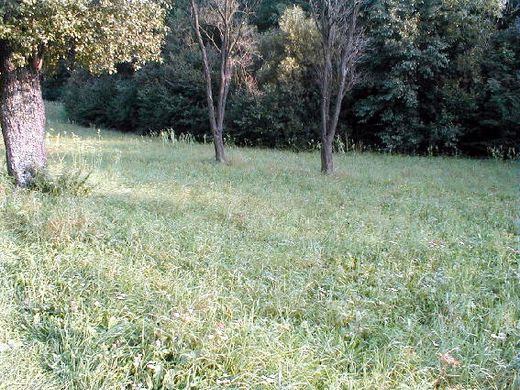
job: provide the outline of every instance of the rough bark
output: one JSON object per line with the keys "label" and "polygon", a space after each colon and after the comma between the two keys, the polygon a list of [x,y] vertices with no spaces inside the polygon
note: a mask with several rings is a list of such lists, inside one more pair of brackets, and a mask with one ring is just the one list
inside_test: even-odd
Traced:
{"label": "rough bark", "polygon": [[16,68],[3,65],[1,79],[1,97],[0,120],[6,151],[8,173],[14,178],[17,185],[23,187],[28,186],[34,178],[35,172],[44,168],[46,164],[47,158],[45,143],[45,110],[41,90],[38,66],[28,66],[21,68]]}
{"label": "rough bark", "polygon": [[224,145],[223,137],[223,133],[222,131],[218,131],[214,133],[214,137],[215,157],[217,162],[222,163],[226,162],[225,152]]}
{"label": "rough bark", "polygon": [[[331,52],[330,50],[324,50],[324,70],[321,76],[320,83],[321,95],[321,139],[322,143],[321,152],[321,172],[325,174],[333,174],[333,169],[332,144],[329,140],[330,136],[331,127],[330,115],[331,97],[332,93],[331,88],[332,65]],[[332,42],[327,41],[328,47]]]}
{"label": "rough bark", "polygon": [[334,170],[333,161],[333,140],[326,138],[322,138],[321,157],[321,172],[328,175],[332,174]]}

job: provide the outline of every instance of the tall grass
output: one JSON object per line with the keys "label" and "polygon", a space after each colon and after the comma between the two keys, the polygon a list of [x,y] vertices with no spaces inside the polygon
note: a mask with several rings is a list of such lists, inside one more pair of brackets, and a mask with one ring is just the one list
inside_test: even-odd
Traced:
{"label": "tall grass", "polygon": [[230,165],[213,165],[211,146],[123,135],[103,130],[82,128],[66,122],[59,105],[49,105],[49,144],[52,170],[89,169],[93,192],[86,196],[58,195],[14,189],[5,175],[0,180],[0,389],[214,389],[218,388],[263,389],[512,389],[518,387],[519,300],[518,251],[515,228],[518,177],[515,162],[413,157],[360,153],[336,155],[337,173],[332,178],[320,175],[318,154],[232,148]]}

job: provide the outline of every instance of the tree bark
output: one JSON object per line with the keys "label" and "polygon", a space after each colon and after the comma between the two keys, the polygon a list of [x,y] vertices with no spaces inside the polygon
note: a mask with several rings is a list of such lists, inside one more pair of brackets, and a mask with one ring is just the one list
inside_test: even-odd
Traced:
{"label": "tree bark", "polygon": [[333,162],[332,157],[333,143],[339,122],[343,101],[348,91],[351,91],[357,80],[356,66],[365,45],[363,34],[357,27],[357,20],[363,0],[348,1],[344,0],[310,0],[312,16],[320,35],[322,60],[318,69],[318,81],[321,92],[321,134],[322,138],[321,161],[321,171],[326,174],[333,174]]}
{"label": "tree bark", "polygon": [[214,141],[215,153],[216,161],[219,163],[226,163],[224,144],[223,138],[223,134],[222,130],[217,130],[214,134]]}
{"label": "tree bark", "polygon": [[322,137],[321,156],[321,172],[327,175],[332,174],[334,170],[333,163],[333,139],[329,139],[328,137]]}
{"label": "tree bark", "polygon": [[224,65],[227,64],[227,57],[222,56],[221,65],[221,74],[219,96],[218,105],[216,111],[213,96],[213,92],[211,70],[206,48],[202,37],[199,16],[199,12],[198,5],[195,0],[191,0],[192,19],[193,27],[201,52],[203,63],[204,75],[206,83],[206,93],[210,128],[213,136],[215,151],[215,156],[216,162],[221,163],[226,162],[223,138],[223,124],[225,112],[225,104],[227,97],[227,92],[229,89],[229,84],[225,85],[224,81],[226,78],[224,73]]}
{"label": "tree bark", "polygon": [[47,157],[45,143],[45,109],[41,91],[39,70],[29,65],[22,68],[3,67],[1,79],[1,97],[0,120],[6,151],[8,174],[15,178],[16,185],[23,187],[28,186],[34,178],[35,172],[46,167]]}

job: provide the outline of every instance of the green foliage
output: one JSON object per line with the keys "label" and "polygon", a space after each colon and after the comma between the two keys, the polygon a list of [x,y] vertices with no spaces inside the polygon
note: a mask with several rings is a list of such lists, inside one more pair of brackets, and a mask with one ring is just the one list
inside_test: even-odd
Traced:
{"label": "green foliage", "polygon": [[319,175],[319,153],[294,153],[270,150],[230,148],[231,165],[212,165],[213,146],[179,142],[167,144],[160,139],[78,127],[65,121],[59,105],[49,107],[49,166],[75,166],[78,161],[91,161],[92,179],[98,184],[89,197],[53,196],[34,191],[22,191],[0,184],[0,390],[43,389],[211,389],[228,388],[251,389],[428,389],[433,387],[459,389],[511,389],[518,383],[518,333],[519,299],[517,238],[514,219],[517,206],[517,166],[513,162],[358,153],[337,155],[335,177]]}
{"label": "green foliage", "polygon": [[117,91],[116,84],[118,82],[116,78],[106,76],[102,76],[98,78],[93,78],[85,72],[76,72],[69,80],[62,98],[68,113],[71,119],[83,124],[107,125],[113,121],[110,113],[111,101],[116,98]]}
{"label": "green foliage", "polygon": [[163,66],[150,66],[138,74],[135,81],[138,90],[137,94],[138,98],[136,107],[138,112],[138,117],[136,127],[139,132],[155,132],[167,128],[173,128],[176,133],[189,133],[201,139],[210,133],[207,115],[206,97],[201,75],[198,70],[193,68],[193,62],[189,61],[183,63],[172,61]]}
{"label": "green foliage", "polygon": [[518,72],[520,68],[520,32],[515,24],[511,24],[493,36],[489,43],[481,68],[483,77],[482,81],[478,84],[479,92],[477,99],[478,112],[473,112],[469,120],[472,125],[463,141],[468,147],[480,152],[489,147],[506,149],[514,148],[518,149],[520,136],[520,78]]}
{"label": "green foliage", "polygon": [[[489,150],[517,150],[520,134],[519,101],[520,35],[515,23],[519,8],[513,3],[506,7],[498,0],[393,0],[389,1],[373,0],[363,9],[363,22],[370,41],[370,48],[365,57],[363,82],[345,99],[339,132],[343,138],[391,152],[487,155]],[[304,8],[294,6],[299,1],[264,1],[256,15],[255,22],[262,32],[258,37],[260,54],[252,70],[252,78],[234,88],[231,92],[226,133],[238,144],[304,148],[315,144],[319,119],[319,96],[313,68],[319,52],[313,26]],[[146,66],[134,74],[125,73],[101,78],[75,76],[65,89],[65,103],[72,118],[81,123],[92,123],[139,133],[155,132],[172,127],[177,134],[190,133],[200,140],[210,133],[205,111],[206,104],[199,57],[180,3],[169,14],[169,30],[163,55],[163,63]]]}
{"label": "green foliage", "polygon": [[284,38],[284,58],[278,66],[279,74],[279,79],[285,79],[291,77],[295,73],[302,77],[302,73],[308,71],[309,68],[319,62],[320,48],[320,39],[318,31],[314,21],[310,17],[306,15],[302,8],[298,7],[291,7],[286,9],[279,21],[280,30]]}
{"label": "green foliage", "polygon": [[260,2],[257,12],[255,14],[253,21],[260,31],[264,32],[277,27],[280,18],[288,7],[299,6],[305,9],[309,9],[309,4],[307,0],[264,0]]}
{"label": "green foliage", "polygon": [[46,171],[40,171],[35,173],[34,178],[31,182],[29,189],[54,196],[60,196],[66,194],[77,196],[81,196],[88,195],[93,189],[91,185],[87,183],[91,173],[84,173],[80,170],[77,170],[69,172],[65,172],[58,175],[53,175]]}
{"label": "green foliage", "polygon": [[239,144],[275,147],[290,147],[298,150],[305,149],[319,140],[319,136],[316,113],[318,109],[318,96],[311,68],[316,59],[317,35],[316,28],[300,7],[288,7],[280,18],[280,30],[263,34],[260,41],[259,50],[263,61],[256,73],[258,84],[254,91],[241,91],[233,96],[230,103],[229,130]]}
{"label": "green foliage", "polygon": [[[485,131],[482,122],[475,127],[474,118],[484,117],[487,110],[485,100],[489,99],[502,101],[509,92],[513,100],[520,98],[518,89],[513,87],[519,82],[515,72],[495,50],[491,42],[503,34],[498,30],[497,18],[502,17],[504,9],[502,3],[494,0],[449,1],[430,0],[421,2],[409,1],[375,1],[366,15],[366,21],[371,38],[372,50],[367,57],[368,78],[360,87],[354,97],[354,116],[351,120],[366,139],[373,141],[380,140],[384,148],[391,151],[412,152],[435,149],[442,152],[453,152],[459,148],[471,154],[477,151],[467,142],[471,139],[485,144],[491,140],[478,135],[477,131]],[[490,90],[487,86],[491,81],[485,69],[490,57],[496,65],[509,67],[511,83],[505,88],[509,91]],[[516,125],[509,122],[496,110],[492,115],[505,130],[515,132]],[[498,142],[511,142],[497,133],[492,136]],[[513,121],[518,122],[513,115]]]}
{"label": "green foliage", "polygon": [[50,66],[56,66],[60,60],[73,58],[75,62],[95,73],[115,71],[115,65],[120,62],[133,62],[137,67],[150,60],[158,60],[165,32],[163,20],[165,12],[162,1],[147,1],[103,0],[99,1],[81,0],[3,0],[0,4],[0,40],[7,44],[11,62],[17,66],[24,66],[38,56],[44,56],[44,63]]}
{"label": "green foliage", "polygon": [[42,86],[43,98],[48,101],[60,101],[65,91],[65,87],[70,77],[71,73],[64,61],[63,61],[58,64],[56,69],[52,72],[45,72],[42,76]]}
{"label": "green foliage", "polygon": [[117,75],[95,77],[82,71],[75,72],[66,86],[63,101],[70,117],[79,123],[101,125],[112,128],[141,133],[155,133],[170,127],[177,133],[194,134],[199,140],[210,133],[207,118],[205,88],[201,75],[199,53],[196,47],[188,48],[184,40],[190,38],[186,17],[181,12],[172,12],[169,16],[169,24],[171,32],[175,29],[176,34],[169,34],[164,49],[164,61],[160,64],[148,64],[137,72],[133,72],[128,66],[119,65],[119,71]]}

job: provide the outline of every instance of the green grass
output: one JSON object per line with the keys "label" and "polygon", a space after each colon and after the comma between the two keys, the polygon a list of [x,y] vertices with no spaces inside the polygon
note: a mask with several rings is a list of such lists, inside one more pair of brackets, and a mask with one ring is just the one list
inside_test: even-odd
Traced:
{"label": "green grass", "polygon": [[318,154],[230,148],[231,164],[219,167],[212,162],[212,146],[160,140],[82,128],[66,122],[60,105],[48,105],[50,165],[55,175],[70,170],[92,171],[89,181],[94,190],[86,196],[58,195],[15,189],[4,174],[0,179],[0,346],[0,389],[218,389],[425,389],[437,387],[456,389],[512,389],[518,387],[519,319],[518,250],[515,227],[518,177],[516,163],[487,160],[410,157],[367,153],[336,155],[337,172],[332,178],[320,175]]}

